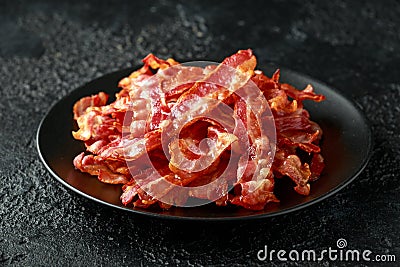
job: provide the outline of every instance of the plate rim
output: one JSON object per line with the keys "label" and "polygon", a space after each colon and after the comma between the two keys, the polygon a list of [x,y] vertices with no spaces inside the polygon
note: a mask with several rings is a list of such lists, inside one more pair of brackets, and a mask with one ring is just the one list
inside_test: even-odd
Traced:
{"label": "plate rim", "polygon": [[332,91],[350,103],[352,107],[356,110],[366,127],[368,139],[367,142],[368,144],[367,153],[362,162],[352,176],[348,178],[324,194],[306,202],[298,204],[282,210],[258,214],[233,217],[225,216],[226,217],[180,216],[153,212],[149,210],[130,208],[113,204],[103,200],[99,199],[79,190],[65,181],[63,178],[56,174],[46,161],[40,148],[40,136],[43,124],[48,116],[59,103],[75,92],[93,82],[101,79],[106,76],[124,72],[134,71],[137,67],[132,67],[120,69],[105,73],[85,83],[70,91],[60,99],[54,101],[40,121],[36,133],[36,148],[41,162],[54,178],[64,186],[71,190],[76,194],[108,207],[116,208],[119,210],[143,216],[149,216],[153,218],[171,220],[222,222],[231,221],[256,220],[283,215],[307,208],[326,199],[334,195],[344,188],[358,177],[367,166],[372,155],[374,144],[372,133],[371,124],[360,107],[359,103],[348,97],[334,87],[308,75],[283,67],[278,67],[274,64],[266,64],[261,67],[279,68],[282,73],[290,73],[293,75],[302,77],[316,82]]}

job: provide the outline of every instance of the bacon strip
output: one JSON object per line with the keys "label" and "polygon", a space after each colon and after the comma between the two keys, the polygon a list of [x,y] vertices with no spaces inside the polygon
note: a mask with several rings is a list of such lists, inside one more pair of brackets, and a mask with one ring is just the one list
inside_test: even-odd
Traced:
{"label": "bacon strip", "polygon": [[82,153],[75,157],[73,162],[75,167],[81,171],[97,176],[99,180],[105,183],[114,184],[126,184],[131,180],[128,172],[127,174],[126,168],[112,170],[110,166],[107,166],[106,162],[92,155],[85,155],[83,151]]}
{"label": "bacon strip", "polygon": [[83,115],[88,107],[98,107],[103,106],[107,103],[108,97],[107,93],[101,92],[96,95],[85,97],[82,98],[74,104],[73,108],[74,118],[76,120],[82,115]]}
{"label": "bacon strip", "polygon": [[190,173],[200,171],[202,171],[205,166],[211,166],[230,145],[238,139],[235,135],[227,133],[217,133],[217,137],[213,140],[214,139],[206,139],[207,141],[203,143],[203,149],[199,150],[200,154],[195,154],[195,160],[188,158],[180,151],[185,150],[189,150],[193,153],[189,147],[186,141],[181,139],[177,139],[171,142],[169,146],[171,157],[169,165],[171,169],[177,169],[184,170]]}
{"label": "bacon strip", "polygon": [[149,152],[155,149],[160,145],[161,132],[160,130],[156,130],[151,132],[146,133],[143,138],[133,138],[129,136],[119,138],[110,143],[98,152],[98,154],[101,158],[108,159],[116,159],[128,161],[132,161],[138,159],[147,152]]}

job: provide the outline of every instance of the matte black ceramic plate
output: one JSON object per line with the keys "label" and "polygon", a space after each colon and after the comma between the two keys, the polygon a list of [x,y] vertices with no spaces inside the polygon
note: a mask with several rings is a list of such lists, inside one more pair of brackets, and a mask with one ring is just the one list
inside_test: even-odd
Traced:
{"label": "matte black ceramic plate", "polygon": [[[40,157],[47,168],[55,178],[69,189],[95,201],[120,209],[152,216],[171,218],[202,220],[225,220],[259,218],[278,215],[300,209],[317,202],[337,192],[351,182],[363,169],[368,161],[372,145],[370,130],[366,121],[361,112],[348,100],[338,92],[326,85],[307,76],[287,70],[281,68],[281,80],[294,85],[298,88],[303,88],[309,83],[313,85],[317,92],[325,95],[327,100],[317,103],[306,101],[305,105],[311,114],[311,118],[321,126],[324,132],[322,146],[322,154],[325,159],[326,167],[320,179],[311,184],[311,194],[305,197],[295,193],[289,179],[280,179],[276,184],[275,193],[282,202],[268,206],[266,210],[254,212],[237,207],[217,207],[211,204],[205,206],[190,208],[173,208],[167,211],[134,209],[124,207],[120,201],[121,186],[108,185],[100,182],[94,177],[76,170],[72,163],[74,157],[85,149],[83,143],[73,139],[71,131],[76,129],[73,119],[72,110],[73,104],[82,97],[104,91],[112,95],[118,91],[117,84],[120,79],[131,73],[133,69],[126,69],[103,76],[73,91],[54,105],[43,119],[39,127],[37,135],[37,144]],[[264,70],[267,74],[272,74],[275,69],[267,66]]]}

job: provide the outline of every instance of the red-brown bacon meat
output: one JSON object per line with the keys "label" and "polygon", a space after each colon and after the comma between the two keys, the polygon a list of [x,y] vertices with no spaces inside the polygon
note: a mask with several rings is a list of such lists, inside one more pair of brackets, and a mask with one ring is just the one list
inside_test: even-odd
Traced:
{"label": "red-brown bacon meat", "polygon": [[[322,101],[325,96],[316,94],[310,84],[303,90],[298,90],[290,85],[279,82],[280,72],[276,71],[270,78],[256,68],[256,59],[250,49],[240,51],[228,57],[218,66],[209,66],[205,68],[182,66],[172,59],[162,60],[150,54],[143,60],[144,66],[119,82],[120,90],[114,102],[107,104],[108,95],[102,92],[78,100],[72,109],[79,129],[72,133],[74,138],[84,142],[86,150],[75,157],[73,164],[78,170],[97,176],[102,183],[122,184],[121,200],[124,205],[145,208],[158,206],[164,209],[170,208],[172,202],[179,206],[187,201],[188,196],[179,195],[179,191],[167,185],[176,185],[193,188],[189,197],[213,199],[225,190],[224,194],[215,201],[218,206],[235,205],[254,210],[263,210],[268,202],[279,202],[274,193],[275,178],[289,177],[294,182],[294,191],[305,196],[310,193],[310,183],[319,178],[324,168],[324,162],[319,145],[322,135],[320,126],[312,121],[309,114],[303,107],[303,100]],[[268,168],[268,153],[259,153],[270,141],[257,127],[256,116],[262,116],[266,106],[270,106],[276,129],[276,151],[271,168]],[[231,112],[220,112],[226,125],[222,126],[219,122],[200,116],[205,112],[222,110],[221,103],[231,106]],[[217,180],[218,187],[205,191],[198,186]],[[169,155],[165,155],[162,142],[162,135],[173,141],[168,145]],[[169,199],[169,205],[150,195],[153,190],[158,190],[158,194]],[[249,81],[259,88],[258,92],[246,92]],[[250,109],[249,102],[258,107],[256,111]],[[234,165],[227,165],[228,158],[233,158]],[[244,151],[253,151],[251,155],[242,156]],[[266,99],[268,105],[262,105],[260,98]],[[248,147],[244,147],[243,139],[249,140]],[[209,166],[205,169],[197,170],[199,166]],[[151,164],[146,163],[145,156],[150,159]],[[178,126],[185,122],[184,129]],[[178,133],[179,139],[172,139]],[[239,97],[240,92],[247,97]]]}

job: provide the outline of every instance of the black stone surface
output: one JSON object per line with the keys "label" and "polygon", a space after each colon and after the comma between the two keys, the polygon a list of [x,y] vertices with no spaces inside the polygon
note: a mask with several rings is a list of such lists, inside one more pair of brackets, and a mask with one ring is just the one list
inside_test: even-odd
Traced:
{"label": "black stone surface", "polygon": [[[72,1],[60,3],[56,1],[1,1],[0,9],[0,265],[33,266],[100,266],[173,265],[191,266],[212,265],[226,266],[281,264],[279,260],[262,262],[257,259],[257,252],[266,245],[271,249],[311,249],[320,250],[336,246],[337,239],[346,238],[349,249],[370,249],[375,254],[394,254],[400,265],[400,117],[400,15],[400,3],[396,1],[335,1],[193,1],[189,3],[182,1],[91,1]],[[53,179],[39,160],[35,145],[35,133],[39,122],[51,105],[76,87],[105,73],[138,64],[142,57],[151,51],[161,57],[172,56],[178,59],[205,59],[217,61],[236,50],[249,47],[253,49],[261,64],[271,62],[310,75],[331,85],[346,94],[359,104],[372,125],[374,141],[374,151],[368,167],[352,184],[335,196],[301,211],[262,221],[227,223],[193,223],[152,219],[111,209],[71,193]],[[318,262],[289,262],[288,265],[344,265],[345,262],[325,260]],[[358,262],[359,265],[374,265],[378,263]]]}

